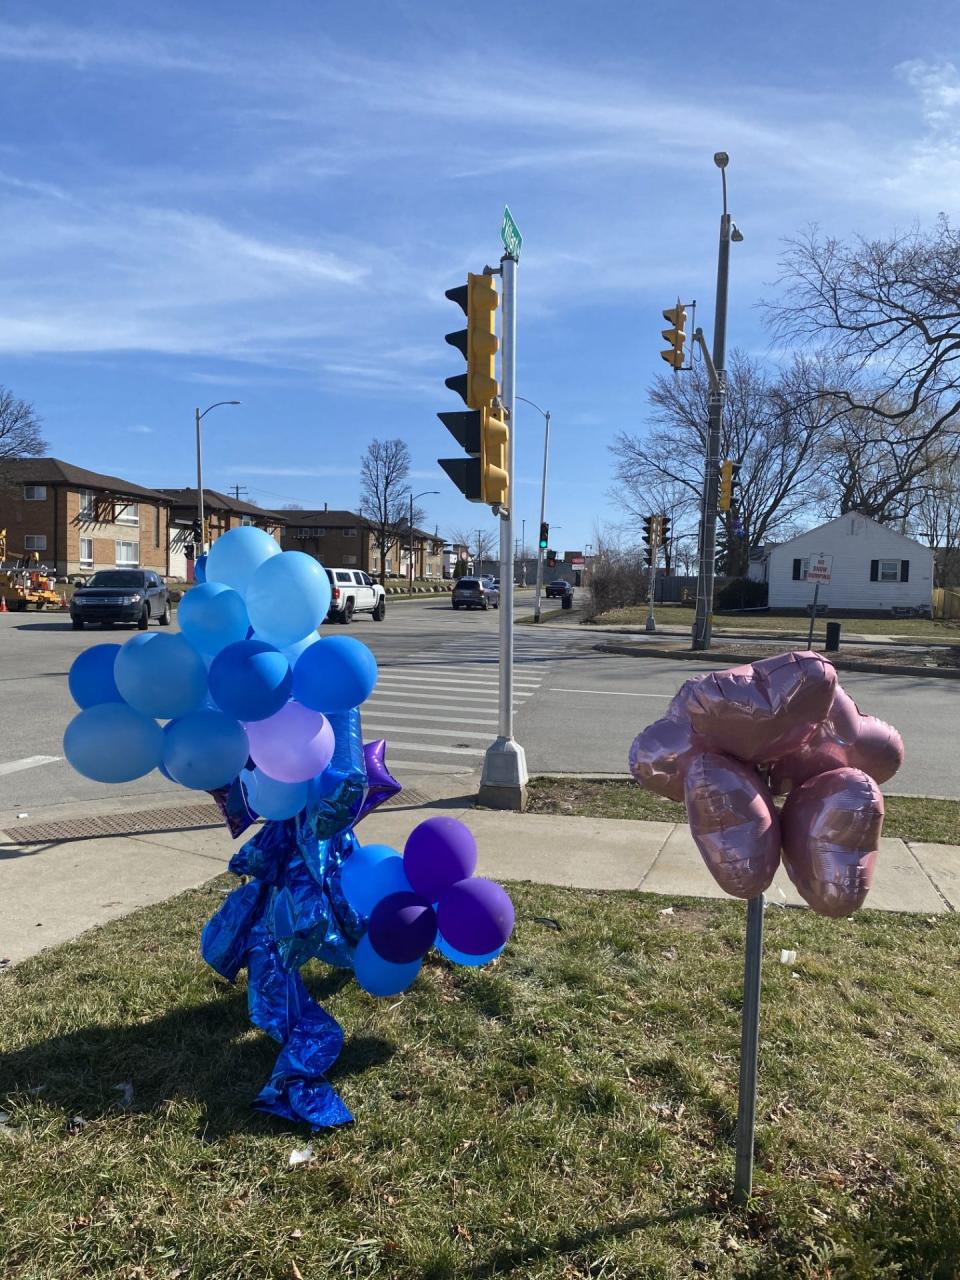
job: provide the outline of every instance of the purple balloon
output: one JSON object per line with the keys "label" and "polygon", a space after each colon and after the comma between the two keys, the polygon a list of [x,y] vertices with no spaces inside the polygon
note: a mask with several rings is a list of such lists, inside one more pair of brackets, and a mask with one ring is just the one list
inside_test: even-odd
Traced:
{"label": "purple balloon", "polygon": [[461,822],[449,816],[437,816],[421,822],[410,834],[404,848],[404,868],[413,890],[431,903],[437,903],[444,891],[453,885],[472,876],[477,864],[477,845],[472,832]]}
{"label": "purple balloon", "polygon": [[440,933],[451,947],[468,955],[482,956],[494,951],[506,943],[514,926],[514,909],[510,897],[498,883],[482,878],[464,879],[446,890],[439,900],[437,916]]}
{"label": "purple balloon", "polygon": [[257,767],[276,781],[291,783],[307,781],[324,771],[332,758],[335,745],[333,729],[323,715],[291,701],[267,719],[250,722],[245,725],[250,745],[250,754]]}
{"label": "purple balloon", "polygon": [[414,893],[398,892],[383,898],[374,908],[370,916],[367,935],[374,950],[381,958],[393,964],[409,964],[422,958],[433,944],[437,931],[437,918],[432,906]]}

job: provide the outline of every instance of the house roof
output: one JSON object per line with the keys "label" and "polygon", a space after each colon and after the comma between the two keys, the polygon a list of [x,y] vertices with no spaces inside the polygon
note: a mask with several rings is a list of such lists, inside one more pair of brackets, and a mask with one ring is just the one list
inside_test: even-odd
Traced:
{"label": "house roof", "polygon": [[[288,522],[281,514],[229,496],[208,488],[204,487],[204,506],[207,511],[215,510],[255,517],[280,524]],[[195,511],[197,506],[197,488],[163,488],[157,491],[170,499],[176,507],[182,506]]]}
{"label": "house roof", "polygon": [[334,527],[369,526],[370,522],[356,513],[343,510],[307,510],[291,509],[277,510],[273,509],[271,513],[283,519],[287,525],[299,527]]}
{"label": "house roof", "polygon": [[857,511],[849,511],[782,542],[770,546],[770,550],[781,550],[802,538],[807,537],[811,534],[826,530],[842,521],[852,518],[863,520],[886,532],[913,543],[924,550],[931,550],[927,545],[895,529]]}
{"label": "house roof", "polygon": [[50,457],[3,461],[3,477],[22,483],[72,487],[107,491],[121,496],[143,498],[156,502],[169,503],[170,499],[161,491],[150,489],[117,477],[99,473]]}

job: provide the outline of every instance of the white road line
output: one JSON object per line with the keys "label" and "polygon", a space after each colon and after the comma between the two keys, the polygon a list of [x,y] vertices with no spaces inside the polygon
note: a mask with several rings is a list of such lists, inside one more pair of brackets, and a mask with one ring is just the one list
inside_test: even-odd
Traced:
{"label": "white road line", "polygon": [[[383,696],[393,699],[414,700],[425,705],[433,705],[430,700],[435,697],[445,698],[454,696],[454,691],[448,688],[430,688],[424,687],[418,690],[405,685],[397,688],[384,689],[382,693],[374,692],[369,701],[372,705],[378,697]],[[477,708],[486,705],[497,705],[497,690],[493,688],[489,690],[465,692],[461,690],[457,690],[458,704],[466,709]]]}
{"label": "white road line", "polygon": [[473,771],[468,768],[458,768],[454,762],[448,764],[439,764],[435,762],[427,762],[415,760],[402,760],[395,763],[391,761],[389,767],[394,772],[410,771],[415,770],[434,773],[455,774],[468,774]]}
{"label": "white road line", "polygon": [[[425,740],[434,736],[468,738],[475,735],[471,734],[466,728],[448,729],[442,729],[431,727],[419,727],[412,725],[386,723],[377,717],[375,723],[375,731],[377,735],[389,738],[389,735],[397,733],[409,735],[419,735]],[[490,729],[485,726],[481,726],[484,733],[489,733]]]}
{"label": "white road line", "polygon": [[[465,685],[455,679],[433,680],[428,681],[418,678],[408,680],[393,678],[388,680],[378,679],[378,686],[389,687],[390,693],[396,688],[421,689],[424,693],[433,692],[456,691],[461,695],[479,697],[491,695],[496,696],[498,689],[497,683],[493,682],[486,686],[476,685]],[[535,693],[540,686],[540,682],[530,684],[515,682],[515,687],[522,692]]]}
{"label": "white road line", "polygon": [[[390,719],[401,719],[405,721],[427,721],[443,723],[486,725],[497,722],[497,715],[493,713],[491,707],[491,714],[484,716],[472,715],[467,720],[461,715],[456,714],[457,708],[452,708],[455,714],[443,715],[425,715],[408,712],[407,706],[380,701],[368,712],[368,718],[378,719],[377,710]],[[436,709],[430,705],[430,710]]]}
{"label": "white road line", "polygon": [[[407,674],[393,673],[389,669],[378,676],[377,685],[388,683],[412,684],[416,683],[431,684],[454,682],[466,691],[499,687],[499,679],[497,675],[476,674],[460,669],[454,668],[448,670],[426,673],[418,671]],[[536,687],[542,680],[543,676],[527,675],[514,682],[530,687]]]}
{"label": "white road line", "polygon": [[581,693],[593,695],[612,696],[623,696],[647,698],[658,698],[669,701],[675,693],[667,692],[662,694],[645,692],[619,691],[610,691],[595,689],[579,689],[554,686],[545,692],[558,692]]}
{"label": "white road line", "polygon": [[56,762],[64,758],[60,756],[36,755],[0,764],[0,775],[5,775],[27,770],[42,765]]}
{"label": "white road line", "polygon": [[398,751],[417,751],[427,754],[441,754],[466,755],[479,758],[483,756],[485,748],[465,748],[438,746],[426,746],[422,743],[406,744],[400,742],[390,741],[388,745],[388,750],[394,753]]}

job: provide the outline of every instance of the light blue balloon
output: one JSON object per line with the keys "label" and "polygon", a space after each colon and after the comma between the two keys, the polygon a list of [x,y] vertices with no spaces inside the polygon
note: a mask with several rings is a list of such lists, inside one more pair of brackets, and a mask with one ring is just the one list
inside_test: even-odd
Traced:
{"label": "light blue balloon", "polygon": [[405,964],[396,964],[384,960],[376,953],[365,934],[357,946],[353,958],[355,975],[358,983],[368,994],[379,997],[393,996],[400,993],[412,984],[420,970],[422,961],[418,960]]}
{"label": "light blue balloon", "polygon": [[438,951],[454,963],[470,967],[478,967],[488,963],[497,958],[505,948],[506,942],[495,950],[485,955],[479,956],[461,952],[454,948],[438,933],[436,937],[435,944]]}
{"label": "light blue balloon", "polygon": [[68,676],[68,685],[70,693],[77,705],[84,708],[108,702],[123,702],[122,697],[117,688],[114,676],[114,668],[116,657],[122,647],[118,644],[98,644],[80,653],[71,666]]}
{"label": "light blue balloon", "polygon": [[127,782],[145,775],[160,764],[163,742],[162,731],[155,721],[121,702],[108,702],[82,710],[67,726],[63,741],[64,756],[77,772],[98,782],[113,783]]}
{"label": "light blue balloon", "polygon": [[258,769],[246,771],[241,775],[251,809],[257,814],[268,820],[281,820],[293,817],[303,809],[307,801],[309,783],[284,783],[271,778]]}
{"label": "light blue balloon", "polygon": [[205,568],[205,581],[223,583],[237,591],[243,596],[254,573],[266,560],[281,554],[278,542],[263,530],[250,526],[241,526],[224,534],[213,543],[208,553]]}
{"label": "light blue balloon", "polygon": [[114,675],[118,690],[128,704],[147,715],[160,719],[172,719],[183,715],[201,705],[207,690],[207,672],[202,658],[183,636],[144,632],[131,639],[120,650],[114,663]]}
{"label": "light blue balloon", "polygon": [[248,760],[249,746],[246,733],[240,723],[221,712],[204,709],[193,711],[169,723],[163,730],[163,764],[172,779],[192,789],[211,790],[228,784],[236,778]]}
{"label": "light blue balloon", "polygon": [[245,639],[249,628],[247,610],[239,593],[221,583],[206,582],[193,588],[185,594],[178,608],[178,623],[182,634],[205,658],[214,655],[229,645]]}
{"label": "light blue balloon", "polygon": [[316,630],[324,620],[330,605],[331,589],[325,570],[316,560],[302,552],[287,551],[264,562],[249,579],[245,597],[251,623],[257,636],[281,649],[302,640]]}
{"label": "light blue balloon", "polygon": [[367,646],[354,638],[345,636],[331,636],[308,648],[297,661],[294,671],[293,697],[304,705],[327,714],[345,712],[357,707],[369,697],[376,683],[378,672],[375,656]]}
{"label": "light blue balloon", "polygon": [[[340,883],[342,891],[348,902],[359,914],[367,915],[372,905],[363,907],[359,906],[367,901],[366,886],[377,867],[386,859],[401,857],[399,851],[388,846],[379,844],[357,845],[342,866]],[[383,896],[382,892],[378,897],[373,899],[373,904]]]}
{"label": "light blue balloon", "polygon": [[[377,860],[365,874],[357,874],[352,885],[352,897],[343,889],[348,901],[358,915],[369,916],[376,904],[383,898],[392,893],[413,891],[404,869],[402,856],[391,851],[389,856]],[[344,871],[352,858],[353,856],[344,863]]]}

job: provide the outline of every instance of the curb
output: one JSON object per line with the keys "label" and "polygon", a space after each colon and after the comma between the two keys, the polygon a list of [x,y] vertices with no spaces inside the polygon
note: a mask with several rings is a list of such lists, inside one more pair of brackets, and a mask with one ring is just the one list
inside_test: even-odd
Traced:
{"label": "curb", "polygon": [[[862,639],[845,639],[844,643],[860,647],[895,648],[912,649],[949,648],[954,647],[951,643],[935,639],[927,640],[897,639],[892,641],[875,639],[865,635]],[[714,630],[713,635],[716,640],[744,641],[799,642],[797,637],[784,632],[735,632]],[[597,635],[615,635],[634,636],[646,634],[641,626],[615,626],[593,623],[585,618],[584,623],[594,628]],[[686,639],[690,634],[690,628],[663,627],[658,625],[657,634],[667,638]]]}
{"label": "curb", "polygon": [[[629,656],[662,658],[689,661],[727,662],[742,666],[747,660],[744,655],[711,650],[700,652],[692,652],[684,650],[669,650],[650,645],[602,644],[592,646],[596,651]],[[898,664],[890,665],[823,654],[839,670],[885,675],[906,675],[924,678],[960,679],[960,668],[935,668]]]}

